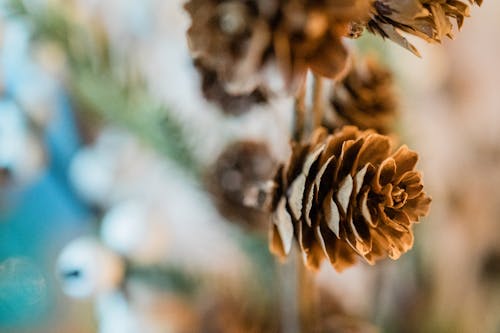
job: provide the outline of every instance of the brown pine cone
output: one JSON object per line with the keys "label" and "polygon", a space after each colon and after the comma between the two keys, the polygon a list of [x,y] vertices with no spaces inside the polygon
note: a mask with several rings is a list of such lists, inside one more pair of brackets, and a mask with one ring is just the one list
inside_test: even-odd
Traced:
{"label": "brown pine cone", "polygon": [[[419,56],[418,50],[401,35],[401,31],[411,34],[430,42],[441,42],[445,36],[452,37],[452,29],[453,31],[452,19],[455,19],[459,28],[463,25],[464,18],[470,15],[470,9],[464,0],[409,0],[405,1],[397,0],[375,0],[373,6],[371,19],[367,24],[367,30],[384,38],[388,38]],[[483,0],[466,0],[471,4],[481,5]]]}
{"label": "brown pine cone", "polygon": [[247,1],[227,0],[190,0],[185,7],[192,19],[192,24],[188,31],[189,44],[194,58],[199,59],[217,73],[217,77],[224,83],[226,91],[231,94],[247,94],[263,83],[262,79],[264,67],[276,63],[280,70],[287,89],[293,90],[301,83],[308,68],[320,76],[333,78],[344,69],[348,54],[340,38],[348,33],[350,21],[367,19],[371,0],[331,0],[317,1],[295,0],[251,0]]}
{"label": "brown pine cone", "polygon": [[197,59],[194,64],[201,76],[201,86],[204,97],[208,100],[218,105],[225,114],[232,115],[240,115],[250,110],[255,105],[267,103],[268,97],[264,90],[260,88],[257,89],[248,94],[229,94],[225,89],[223,84],[218,77],[216,72],[205,66]]}
{"label": "brown pine cone", "polygon": [[413,246],[412,224],[428,213],[431,198],[424,192],[420,173],[414,170],[419,155],[403,146],[393,153],[390,138],[370,131],[361,131],[352,126],[346,126],[333,135],[328,135],[325,129],[316,130],[308,144],[293,144],[291,157],[287,164],[280,168],[275,178],[276,185],[271,205],[273,213],[270,242],[270,250],[282,258],[290,252],[293,238],[297,240],[307,266],[316,270],[324,258],[328,258],[335,269],[340,271],[354,264],[358,255],[371,264],[387,256],[395,260]]}
{"label": "brown pine cone", "polygon": [[[263,143],[252,141],[238,141],[228,146],[210,169],[210,171],[206,177],[206,184],[209,191],[220,214],[229,220],[254,229],[265,229],[268,225],[269,214],[253,206],[255,202],[248,203],[249,196],[255,195],[257,190],[262,184],[270,179],[276,170],[276,162],[273,158],[267,146]],[[258,201],[258,197],[254,200]]]}
{"label": "brown pine cone", "polygon": [[382,134],[387,134],[391,133],[395,123],[397,115],[397,103],[394,90],[392,73],[380,63],[373,58],[369,57],[355,62],[347,76],[342,81],[335,83],[330,101],[334,113],[328,114],[325,118],[325,127],[329,128],[333,128],[337,125],[354,125],[361,129],[373,129]]}

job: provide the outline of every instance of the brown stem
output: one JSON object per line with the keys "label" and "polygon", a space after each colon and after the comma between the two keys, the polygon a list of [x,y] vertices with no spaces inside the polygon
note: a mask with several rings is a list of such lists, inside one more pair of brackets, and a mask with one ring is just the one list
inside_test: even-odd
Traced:
{"label": "brown stem", "polygon": [[301,289],[298,272],[299,267],[302,263],[297,260],[292,254],[287,262],[279,264],[280,291],[281,315],[280,313],[281,321],[281,328],[280,332],[285,333],[302,333],[299,314],[301,310],[299,305],[300,300],[299,291]]}
{"label": "brown stem", "polygon": [[298,277],[298,291],[297,291],[299,306],[299,311],[301,328],[301,332],[317,332],[318,314],[317,308],[318,296],[315,281],[314,273],[308,270],[302,261],[299,253],[299,257],[297,257],[298,265],[297,273]]}
{"label": "brown stem", "polygon": [[323,78],[317,75],[314,75],[313,98],[312,111],[313,109],[313,130],[321,126],[323,121],[324,112],[323,99],[322,100],[323,94]]}
{"label": "brown stem", "polygon": [[305,100],[306,98],[306,88],[307,80],[305,78],[295,98],[295,120],[293,137],[295,141],[301,141],[304,135],[305,130],[306,106]]}

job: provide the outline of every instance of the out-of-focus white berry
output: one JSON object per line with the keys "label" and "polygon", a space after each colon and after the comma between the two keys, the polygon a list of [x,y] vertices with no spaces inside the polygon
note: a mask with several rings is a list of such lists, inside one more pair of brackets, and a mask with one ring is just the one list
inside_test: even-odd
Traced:
{"label": "out-of-focus white berry", "polygon": [[130,333],[145,332],[145,328],[140,326],[142,326],[137,318],[137,313],[131,308],[129,303],[121,293],[113,293],[100,296],[97,300],[97,305],[98,329],[98,333],[114,333],[118,332],[123,333]]}
{"label": "out-of-focus white berry", "polygon": [[4,100],[0,102],[0,167],[10,175],[12,181],[17,185],[23,185],[32,181],[40,174],[44,167],[45,163],[45,154],[41,142],[29,129],[25,117],[17,105],[13,101]]}
{"label": "out-of-focus white berry", "polygon": [[56,95],[56,87],[53,82],[46,78],[35,77],[36,78],[21,85],[16,93],[16,97],[26,115],[32,119],[38,126],[43,127],[47,126],[52,119],[57,106]]}
{"label": "out-of-focus white berry", "polygon": [[58,273],[62,281],[64,292],[70,296],[77,298],[84,298],[98,295],[118,289],[124,278],[125,268],[124,260],[121,257],[104,246],[95,239],[87,237],[82,237],[71,242],[64,248],[58,260],[57,267]]}
{"label": "out-of-focus white berry", "polygon": [[92,148],[84,148],[77,153],[73,159],[70,166],[69,175],[72,183],[80,196],[89,202],[96,204],[106,203],[114,181],[114,161],[112,157]]}
{"label": "out-of-focus white berry", "polygon": [[127,201],[116,205],[106,214],[102,222],[101,231],[101,238],[105,244],[115,251],[137,262],[149,264],[161,261],[164,257],[167,248],[165,224],[161,221],[162,217],[160,212],[152,207],[138,201]]}

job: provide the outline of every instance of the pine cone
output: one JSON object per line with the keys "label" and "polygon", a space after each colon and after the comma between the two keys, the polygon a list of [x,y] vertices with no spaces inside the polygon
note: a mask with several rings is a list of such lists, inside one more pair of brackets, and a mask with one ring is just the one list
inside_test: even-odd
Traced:
{"label": "pine cone", "polygon": [[344,69],[348,54],[340,38],[348,33],[350,21],[361,20],[368,17],[371,0],[330,0],[313,2],[304,0],[251,0],[247,1],[225,0],[190,0],[185,7],[192,19],[192,24],[188,31],[189,44],[194,58],[199,59],[217,73],[217,77],[224,83],[226,91],[231,94],[248,94],[262,83],[263,69],[268,65],[275,62],[281,71],[287,89],[296,89],[301,82],[308,68],[319,75],[332,78]]}
{"label": "pine cone", "polygon": [[228,146],[218,158],[213,167],[211,167],[206,179],[207,186],[221,215],[230,220],[255,229],[264,228],[268,226],[268,213],[262,211],[261,209],[255,208],[247,202],[249,196],[254,195],[258,188],[272,176],[276,169],[276,163],[265,144],[253,141],[239,141]]}
{"label": "pine cone", "polygon": [[371,264],[387,255],[394,260],[413,246],[412,224],[427,214],[431,200],[423,190],[420,173],[414,170],[419,155],[403,146],[393,153],[389,138],[370,131],[361,131],[352,126],[346,126],[333,135],[327,135],[325,128],[316,130],[309,144],[293,144],[291,157],[286,166],[281,167],[275,177],[276,185],[271,204],[273,213],[270,242],[270,250],[281,258],[289,254],[294,236],[298,242],[308,268],[317,269],[324,258],[328,258],[335,269],[339,271],[354,264],[357,254]]}
{"label": "pine cone", "polygon": [[268,98],[263,89],[258,88],[250,93],[248,94],[236,94],[238,95],[229,94],[225,89],[223,84],[218,77],[216,72],[205,66],[198,60],[195,61],[195,66],[198,70],[201,76],[201,86],[204,97],[208,100],[218,105],[224,113],[231,115],[240,115],[250,110],[254,105],[266,103]]}
{"label": "pine cone", "polygon": [[[335,122],[345,125],[354,125],[361,129],[373,129],[380,133],[385,134],[390,133],[394,125],[397,114],[397,104],[393,84],[393,78],[392,73],[373,58],[366,58],[361,61],[355,62],[347,76],[340,82],[335,83],[330,101],[334,114],[329,114],[331,120],[325,119],[325,126],[328,128],[333,128]],[[332,119],[336,117],[340,119]]]}
{"label": "pine cone", "polygon": [[[470,15],[470,7],[462,0],[409,0],[405,1],[397,0],[376,0],[373,5],[371,20],[367,23],[367,30],[384,38],[388,38],[419,56],[418,50],[401,35],[400,31],[411,34],[430,42],[441,42],[445,36],[452,37],[452,32],[453,26],[451,20],[455,19],[459,29],[463,25],[464,19]],[[481,5],[483,0],[466,0],[471,4]]]}

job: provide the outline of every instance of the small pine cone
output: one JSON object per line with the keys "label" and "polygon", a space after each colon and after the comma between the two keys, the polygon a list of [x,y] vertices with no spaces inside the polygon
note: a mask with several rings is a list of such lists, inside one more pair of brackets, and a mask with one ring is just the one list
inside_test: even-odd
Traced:
{"label": "small pine cone", "polygon": [[192,19],[192,24],[188,31],[189,44],[194,58],[199,59],[216,72],[218,77],[225,85],[225,90],[231,94],[247,94],[263,83],[264,69],[270,64],[276,63],[281,72],[286,89],[291,90],[298,88],[308,68],[320,76],[333,78],[344,69],[348,54],[340,38],[347,34],[350,22],[364,20],[368,17],[371,0],[332,0],[317,2],[302,0],[251,0],[247,1],[225,0],[190,0],[185,6]]}
{"label": "small pine cone", "polygon": [[205,66],[197,59],[194,64],[201,76],[201,86],[204,97],[208,100],[218,105],[225,114],[237,116],[248,111],[255,105],[267,103],[268,97],[264,90],[258,88],[250,93],[248,94],[229,94],[225,89],[223,84],[218,77],[216,72]]}
{"label": "small pine cone", "polygon": [[[335,83],[330,101],[332,109],[335,113],[329,118],[335,118],[342,125],[354,125],[361,129],[373,129],[382,134],[388,134],[392,131],[397,115],[397,103],[394,90],[392,73],[373,58],[367,58],[361,61],[355,62],[347,76],[340,82]],[[335,127],[326,117],[324,125],[328,128]]]}
{"label": "small pine cone", "polygon": [[266,144],[253,141],[239,141],[228,146],[218,158],[206,176],[206,185],[220,214],[229,220],[254,229],[266,228],[269,215],[260,208],[259,200],[263,202],[264,198],[257,197],[265,195],[259,191],[272,176],[276,170],[276,164]]}
{"label": "small pine cone", "polygon": [[420,173],[414,170],[419,155],[403,146],[393,153],[390,138],[370,131],[361,131],[352,126],[346,126],[333,135],[328,135],[325,129],[317,129],[309,144],[293,144],[291,158],[285,166],[281,166],[275,178],[275,189],[271,202],[272,218],[270,250],[282,258],[290,252],[293,238],[297,240],[307,266],[316,270],[324,258],[328,258],[335,269],[340,271],[354,264],[358,255],[371,264],[387,256],[395,260],[412,247],[413,243],[412,225],[428,212],[431,200],[424,192]]}
{"label": "small pine cone", "polygon": [[[441,42],[445,36],[452,37],[453,24],[451,20],[455,19],[459,29],[463,25],[464,19],[470,15],[470,7],[462,0],[411,0],[407,1],[393,0],[376,0],[373,5],[371,20],[367,24],[367,30],[384,38],[388,38],[419,56],[418,50],[401,35],[400,31],[411,34],[430,42]],[[466,0],[471,4],[481,5],[483,0]]]}

